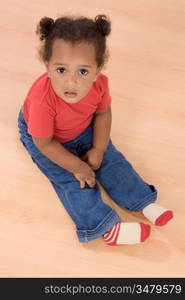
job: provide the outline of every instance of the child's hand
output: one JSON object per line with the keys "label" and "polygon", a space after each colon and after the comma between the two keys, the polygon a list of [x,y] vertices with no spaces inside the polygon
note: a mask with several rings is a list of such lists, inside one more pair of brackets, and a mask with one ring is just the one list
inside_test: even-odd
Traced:
{"label": "child's hand", "polygon": [[85,162],[81,161],[81,164],[77,171],[73,173],[76,178],[80,183],[80,188],[84,188],[86,183],[92,188],[94,187],[96,183],[95,174],[91,167]]}
{"label": "child's hand", "polygon": [[101,165],[103,159],[104,151],[100,150],[96,148],[92,147],[91,149],[86,152],[86,153],[82,155],[81,159],[85,161],[93,170],[98,170]]}

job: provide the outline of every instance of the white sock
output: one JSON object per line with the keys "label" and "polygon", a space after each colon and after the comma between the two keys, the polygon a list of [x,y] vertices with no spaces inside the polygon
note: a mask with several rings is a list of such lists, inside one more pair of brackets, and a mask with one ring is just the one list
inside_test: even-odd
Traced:
{"label": "white sock", "polygon": [[169,220],[173,218],[173,212],[170,210],[159,205],[155,203],[151,203],[142,210],[144,216],[152,223],[159,226],[165,225]]}

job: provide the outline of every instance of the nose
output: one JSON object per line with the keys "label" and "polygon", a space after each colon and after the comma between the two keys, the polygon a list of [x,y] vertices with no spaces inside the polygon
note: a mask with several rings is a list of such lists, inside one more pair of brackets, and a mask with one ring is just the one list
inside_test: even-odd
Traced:
{"label": "nose", "polygon": [[67,78],[66,79],[66,80],[69,85],[73,85],[73,84],[77,83],[77,78],[76,74],[68,74]]}

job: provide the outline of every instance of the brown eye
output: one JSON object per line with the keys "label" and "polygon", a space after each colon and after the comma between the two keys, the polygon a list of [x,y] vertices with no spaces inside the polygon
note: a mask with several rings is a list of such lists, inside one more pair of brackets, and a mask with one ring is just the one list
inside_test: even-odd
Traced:
{"label": "brown eye", "polygon": [[81,74],[79,75],[87,75],[89,73],[88,70],[84,69],[80,69],[79,73]]}
{"label": "brown eye", "polygon": [[65,72],[65,68],[58,68],[57,71],[59,73],[64,73]]}

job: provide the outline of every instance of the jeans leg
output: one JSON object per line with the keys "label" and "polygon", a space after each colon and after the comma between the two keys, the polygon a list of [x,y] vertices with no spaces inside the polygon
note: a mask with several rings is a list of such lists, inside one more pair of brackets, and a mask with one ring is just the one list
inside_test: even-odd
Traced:
{"label": "jeans leg", "polygon": [[[111,228],[116,223],[121,219],[114,210],[105,203],[103,202],[98,184],[96,184],[94,188],[90,188],[86,183],[84,190],[80,188],[80,184],[73,174],[53,162],[40,152],[38,148],[34,144],[31,137],[27,132],[27,126],[20,114],[18,124],[21,136],[20,140],[24,145],[33,161],[44,175],[48,178],[56,192],[61,202],[74,222],[75,223],[78,237],[81,242],[87,242],[101,236]],[[70,146],[75,155],[75,139],[73,143],[69,143],[67,148],[70,152]]]}
{"label": "jeans leg", "polygon": [[130,210],[137,211],[142,210],[146,206],[151,203],[155,201],[157,197],[157,191],[155,187],[145,182],[141,177],[134,169],[130,162],[128,162],[122,153],[116,149],[116,148],[112,143],[111,138],[110,140],[102,162],[100,169],[96,171],[96,177],[103,186],[107,192],[110,196],[118,205],[123,206]]}
{"label": "jeans leg", "polygon": [[90,188],[86,183],[85,188],[81,189],[79,182],[72,173],[71,173],[50,161],[48,158],[41,154],[34,158],[35,162],[38,167],[47,177],[51,183],[57,194],[61,202],[76,225],[77,233],[78,237],[81,242],[86,242],[93,239],[97,238],[101,236],[117,222],[120,220],[120,219],[114,210],[102,201],[101,191],[97,183],[94,188]]}

